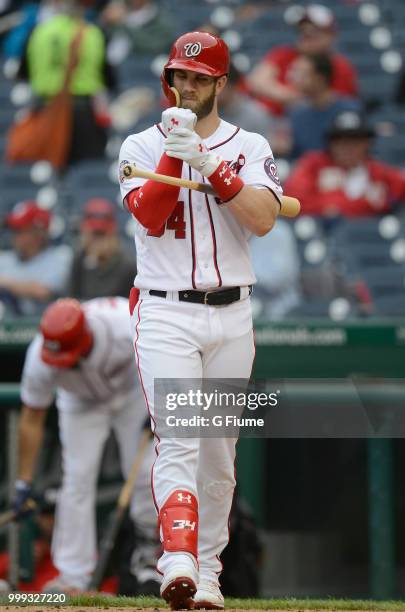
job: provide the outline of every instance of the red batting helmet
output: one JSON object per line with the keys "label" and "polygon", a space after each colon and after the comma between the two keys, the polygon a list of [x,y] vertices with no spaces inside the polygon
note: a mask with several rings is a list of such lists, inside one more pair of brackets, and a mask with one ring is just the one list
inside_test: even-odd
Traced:
{"label": "red batting helmet", "polygon": [[171,70],[176,69],[190,70],[211,76],[218,77],[229,73],[229,51],[225,42],[220,38],[213,34],[206,32],[195,31],[184,34],[177,39],[174,43],[171,50],[168,61],[164,67],[161,78],[164,93],[170,100]]}
{"label": "red batting helmet", "polygon": [[61,368],[68,368],[72,367],[77,363],[81,356],[86,354],[90,351],[93,339],[92,334],[87,324],[83,310],[80,304],[76,299],[64,298],[56,301],[47,308],[42,317],[40,324],[40,328],[43,338],[43,343],[41,353],[42,360],[49,365]]}

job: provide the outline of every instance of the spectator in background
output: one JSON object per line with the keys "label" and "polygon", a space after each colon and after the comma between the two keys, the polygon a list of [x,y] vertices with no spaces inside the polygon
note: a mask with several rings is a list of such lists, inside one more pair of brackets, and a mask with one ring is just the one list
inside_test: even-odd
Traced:
{"label": "spectator in background", "polygon": [[22,58],[27,41],[33,29],[38,23],[42,23],[54,16],[59,14],[64,4],[64,0],[43,0],[39,2],[23,2],[20,11],[14,13],[16,20],[15,25],[5,37],[3,45],[3,51],[5,58],[11,58],[19,60]]}
{"label": "spectator in background", "polygon": [[343,111],[360,111],[360,102],[356,99],[343,96],[334,92],[331,87],[333,68],[330,56],[326,54],[299,56],[294,66],[294,82],[302,100],[289,108],[287,115],[290,132],[290,139],[289,148],[283,153],[295,159],[310,150],[322,150],[325,145],[325,134],[336,116]]}
{"label": "spectator in background", "polygon": [[2,52],[5,59],[13,58],[17,60],[21,59],[28,37],[35,26],[38,20],[40,12],[40,5],[33,2],[29,2],[20,8],[22,9],[14,13],[15,17],[15,21],[9,31],[5,36],[2,42]]}
{"label": "spectator in background", "polygon": [[254,100],[241,93],[238,89],[238,83],[242,76],[235,66],[231,65],[226,88],[221,93],[219,100],[219,106],[221,110],[221,115],[224,120],[235,125],[240,125],[243,129],[260,134],[268,139],[270,130],[274,122],[271,117],[261,105]]}
{"label": "spectator in background", "polygon": [[155,0],[112,0],[101,13],[100,22],[109,37],[108,52],[108,57],[115,66],[134,54],[154,54],[163,53],[169,50],[175,33],[174,23],[171,14],[166,11]]}
{"label": "spectator in background", "polygon": [[298,35],[295,47],[291,46],[281,46],[272,48],[255,68],[246,80],[245,86],[248,92],[266,106],[269,111],[278,114],[283,114],[285,106],[300,99],[300,94],[296,89],[291,79],[295,62],[301,54],[313,55],[323,53],[331,53],[333,70],[332,79],[332,89],[341,94],[351,96],[356,96],[358,91],[356,71],[347,58],[332,51],[336,36],[336,23],[332,11],[324,5],[312,4],[304,8],[300,17],[297,22],[297,29]]}
{"label": "spectator in background", "polygon": [[370,157],[373,132],[359,113],[346,112],[337,116],[327,135],[328,143],[324,151],[306,153],[299,161],[285,184],[285,191],[301,199],[301,213],[312,215],[357,217],[374,215],[389,212],[396,203],[405,200],[405,172],[378,161]]}
{"label": "spectator in background", "polygon": [[48,211],[41,209],[34,201],[27,201],[16,205],[6,219],[6,223],[12,232],[12,238],[13,250],[0,252],[0,295],[10,311],[15,314],[27,316],[38,316],[52,299],[65,292],[72,258],[71,249],[65,245],[53,246],[49,245],[49,227],[52,215]]}
{"label": "spectator in background", "polygon": [[71,271],[68,293],[71,297],[83,300],[113,295],[128,297],[130,289],[133,285],[136,269],[135,259],[132,253],[128,254],[121,243],[118,231],[114,205],[108,201],[100,198],[90,199],[85,205],[80,228],[80,247],[74,258]]}
{"label": "spectator in background", "polygon": [[[72,139],[68,161],[70,163],[82,160],[103,157],[107,140],[107,129],[110,123],[106,101],[106,90],[115,86],[113,73],[107,63],[104,36],[100,28],[93,24],[87,23],[80,44],[77,64],[73,72],[70,84],[70,92],[73,98],[73,118]],[[37,25],[29,38],[25,53],[18,76],[29,80],[34,94],[39,100],[41,104],[55,95],[61,90],[65,76],[71,45],[84,18],[84,13],[91,0],[72,0],[61,4],[58,14]]]}
{"label": "spectator in background", "polygon": [[290,225],[279,217],[272,231],[259,239],[253,236],[249,243],[251,252],[253,265],[257,280],[252,300],[258,311],[257,316],[270,320],[278,320],[283,318],[301,302],[300,288],[300,262],[295,237]]}

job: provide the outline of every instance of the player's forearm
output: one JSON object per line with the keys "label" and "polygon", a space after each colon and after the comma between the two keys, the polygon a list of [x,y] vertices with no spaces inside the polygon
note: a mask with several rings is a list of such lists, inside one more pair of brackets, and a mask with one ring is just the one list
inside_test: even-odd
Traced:
{"label": "player's forearm", "polygon": [[[144,227],[149,230],[158,230],[164,225],[176,206],[178,199],[180,188],[177,186],[168,185],[154,181],[148,180],[142,187],[129,193],[125,198],[126,206],[129,211],[139,222]],[[157,173],[170,176],[181,177],[183,164],[182,160],[171,158],[163,154],[156,170]]]}
{"label": "player's forearm", "polygon": [[18,452],[19,456],[18,478],[26,482],[31,482],[39,452],[42,445],[45,419],[46,415],[46,409],[33,409],[24,405],[21,412],[19,424],[19,448]]}
{"label": "player's forearm", "polygon": [[17,297],[35,299],[41,301],[48,301],[52,296],[50,289],[46,286],[36,281],[16,281],[12,279],[2,277],[0,280],[0,287],[5,289]]}
{"label": "player's forearm", "polygon": [[297,98],[297,92],[289,86],[284,84],[277,80],[276,73],[278,72],[271,66],[266,65],[260,66],[247,78],[247,81],[251,90],[254,94],[265,96],[271,100],[282,103],[287,103]]}
{"label": "player's forearm", "polygon": [[267,97],[270,100],[283,104],[287,104],[293,102],[297,100],[299,96],[295,90],[288,86],[282,84],[274,80],[272,84],[263,82],[252,89],[253,93]]}
{"label": "player's forearm", "polygon": [[254,234],[258,236],[262,236],[268,233],[272,229],[280,209],[279,203],[277,199],[271,191],[266,189],[257,189],[248,185],[244,185],[242,189],[229,203],[225,204],[241,225],[245,227]]}

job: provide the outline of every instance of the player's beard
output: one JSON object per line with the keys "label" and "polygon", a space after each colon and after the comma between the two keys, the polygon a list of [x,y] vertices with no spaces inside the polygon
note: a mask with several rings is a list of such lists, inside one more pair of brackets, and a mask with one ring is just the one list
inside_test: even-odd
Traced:
{"label": "player's beard", "polygon": [[[214,83],[211,93],[203,100],[201,101],[187,100],[189,99],[183,100],[182,98],[181,105],[184,108],[188,108],[194,112],[197,116],[197,119],[200,120],[204,118],[210,114],[213,109],[215,101],[216,95],[216,88]],[[192,104],[189,103],[192,102]]]}

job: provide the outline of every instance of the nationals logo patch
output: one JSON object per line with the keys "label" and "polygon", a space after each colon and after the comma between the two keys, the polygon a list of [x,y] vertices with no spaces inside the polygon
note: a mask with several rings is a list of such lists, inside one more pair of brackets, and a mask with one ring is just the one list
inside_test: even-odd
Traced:
{"label": "nationals logo patch", "polygon": [[281,186],[281,184],[280,180],[278,176],[277,167],[273,157],[268,157],[264,162],[264,169],[269,178],[275,183],[279,186]]}
{"label": "nationals logo patch", "polygon": [[119,165],[119,179],[120,183],[122,183],[126,180],[126,176],[124,175],[123,168],[130,163],[128,160],[122,160]]}

